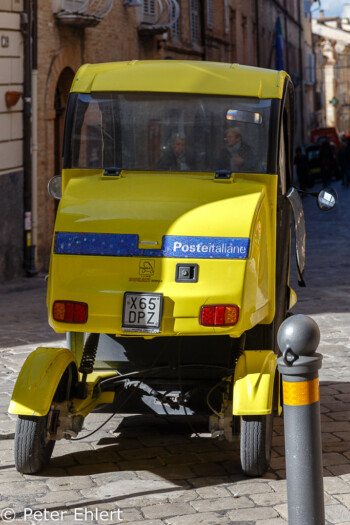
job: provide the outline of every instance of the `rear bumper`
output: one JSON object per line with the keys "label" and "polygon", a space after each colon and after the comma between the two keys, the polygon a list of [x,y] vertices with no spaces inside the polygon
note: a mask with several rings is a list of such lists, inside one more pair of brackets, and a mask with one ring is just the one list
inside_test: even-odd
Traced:
{"label": "rear bumper", "polygon": [[[128,332],[122,330],[122,321],[124,292],[146,292],[161,293],[163,297],[163,316],[159,336],[194,335],[222,335],[227,334],[233,337],[237,337],[257,323],[270,315],[270,305],[267,297],[262,294],[254,293],[244,285],[247,275],[250,271],[250,265],[247,260],[193,260],[199,265],[198,282],[182,283],[175,281],[176,265],[182,262],[186,265],[186,259],[169,259],[163,258],[159,260],[153,276],[139,277],[140,258],[119,257],[117,262],[111,257],[78,256],[52,254],[50,276],[54,274],[54,279],[49,278],[48,299],[49,322],[56,332],[76,331],[113,334],[121,336],[138,336],[147,334],[140,332]],[[206,304],[236,304],[240,309],[240,318],[234,327],[205,327],[200,324],[199,319],[201,307]],[[88,321],[83,324],[76,324],[57,322],[52,317],[52,307],[55,300],[68,300],[88,303]],[[250,279],[251,287],[256,288],[256,283]]]}

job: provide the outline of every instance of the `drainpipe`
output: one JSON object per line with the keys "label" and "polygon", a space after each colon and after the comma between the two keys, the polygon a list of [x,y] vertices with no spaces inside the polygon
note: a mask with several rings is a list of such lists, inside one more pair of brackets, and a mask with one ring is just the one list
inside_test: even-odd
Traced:
{"label": "drainpipe", "polygon": [[200,9],[200,23],[201,41],[203,52],[202,57],[203,55],[203,61],[207,61],[206,36],[206,26],[205,9],[204,0],[199,1]]}
{"label": "drainpipe", "polygon": [[33,46],[32,41],[33,19],[33,3],[29,0],[24,0],[24,9],[22,15],[22,29],[24,48],[24,75],[23,98],[24,105],[23,112],[23,155],[24,177],[24,267],[28,277],[35,275],[37,273],[34,262],[34,247],[32,243],[32,141],[32,74]]}
{"label": "drainpipe", "polygon": [[37,134],[38,112],[38,99],[37,95],[38,85],[37,47],[37,0],[32,0],[33,10],[33,31],[32,44],[33,48],[32,59],[32,158],[31,171],[32,193],[32,242],[31,267],[35,269],[35,252],[37,244],[38,207],[37,200],[37,191],[38,141]]}
{"label": "drainpipe", "polygon": [[301,6],[299,1],[298,4],[298,11],[299,33],[299,54],[300,76],[300,99],[301,121],[301,141],[303,145],[305,142],[305,116],[304,95],[304,82],[303,59],[303,43],[302,39],[303,35],[303,25],[301,17]]}
{"label": "drainpipe", "polygon": [[287,17],[284,13],[284,23],[285,33],[284,44],[283,44],[286,50],[285,56],[286,58],[286,69],[284,69],[288,72],[290,71],[289,64],[289,51],[288,32],[288,24]]}
{"label": "drainpipe", "polygon": [[257,66],[260,67],[260,32],[259,19],[259,15],[258,0],[255,0],[255,11],[256,27],[257,35],[256,44],[257,62]]}

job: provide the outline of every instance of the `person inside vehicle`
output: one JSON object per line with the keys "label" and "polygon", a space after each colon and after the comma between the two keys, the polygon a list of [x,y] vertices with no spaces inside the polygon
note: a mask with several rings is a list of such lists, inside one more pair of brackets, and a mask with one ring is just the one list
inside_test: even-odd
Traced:
{"label": "person inside vehicle", "polygon": [[225,148],[222,149],[216,163],[216,169],[224,169],[233,172],[259,172],[259,163],[251,147],[242,140],[241,130],[237,127],[230,127],[225,132]]}
{"label": "person inside vehicle", "polygon": [[194,155],[190,152],[186,146],[186,141],[185,134],[177,133],[171,136],[170,143],[170,147],[166,150],[164,154],[160,159],[157,165],[157,169],[164,169],[172,171],[190,171],[194,169]]}

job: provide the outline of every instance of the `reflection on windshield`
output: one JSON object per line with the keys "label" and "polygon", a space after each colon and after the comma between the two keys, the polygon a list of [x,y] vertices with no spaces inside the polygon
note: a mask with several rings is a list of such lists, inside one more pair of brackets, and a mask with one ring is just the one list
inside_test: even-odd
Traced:
{"label": "reflection on windshield", "polygon": [[266,172],[271,101],[240,97],[215,96],[169,93],[106,93],[80,94],[74,98],[73,122],[70,147],[64,149],[69,152],[65,163],[66,167],[79,168],[108,168],[115,167],[128,170],[155,171],[189,171],[212,172],[220,169],[235,172]]}

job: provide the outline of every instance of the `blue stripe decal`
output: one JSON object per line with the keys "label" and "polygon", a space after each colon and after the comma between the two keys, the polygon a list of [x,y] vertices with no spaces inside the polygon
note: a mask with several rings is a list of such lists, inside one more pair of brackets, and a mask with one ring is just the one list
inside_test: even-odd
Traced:
{"label": "blue stripe decal", "polygon": [[112,234],[90,233],[76,233],[56,232],[55,239],[54,252],[57,254],[82,255],[117,256],[137,256],[142,255],[143,250],[138,249],[138,234]]}
{"label": "blue stripe decal", "polygon": [[[223,259],[247,259],[249,251],[249,238],[206,237],[178,236],[170,236],[163,236],[163,242],[161,252],[161,257],[184,258],[201,258],[206,259],[210,258]],[[152,257],[156,257],[159,250],[147,249],[143,254]]]}
{"label": "blue stripe decal", "polygon": [[54,252],[58,254],[79,255],[89,255],[127,257],[137,256],[177,258],[226,259],[248,259],[250,238],[241,238],[189,236],[180,236],[164,235],[161,249],[138,249],[138,234],[112,234],[90,233],[79,233],[57,232],[55,236]]}

